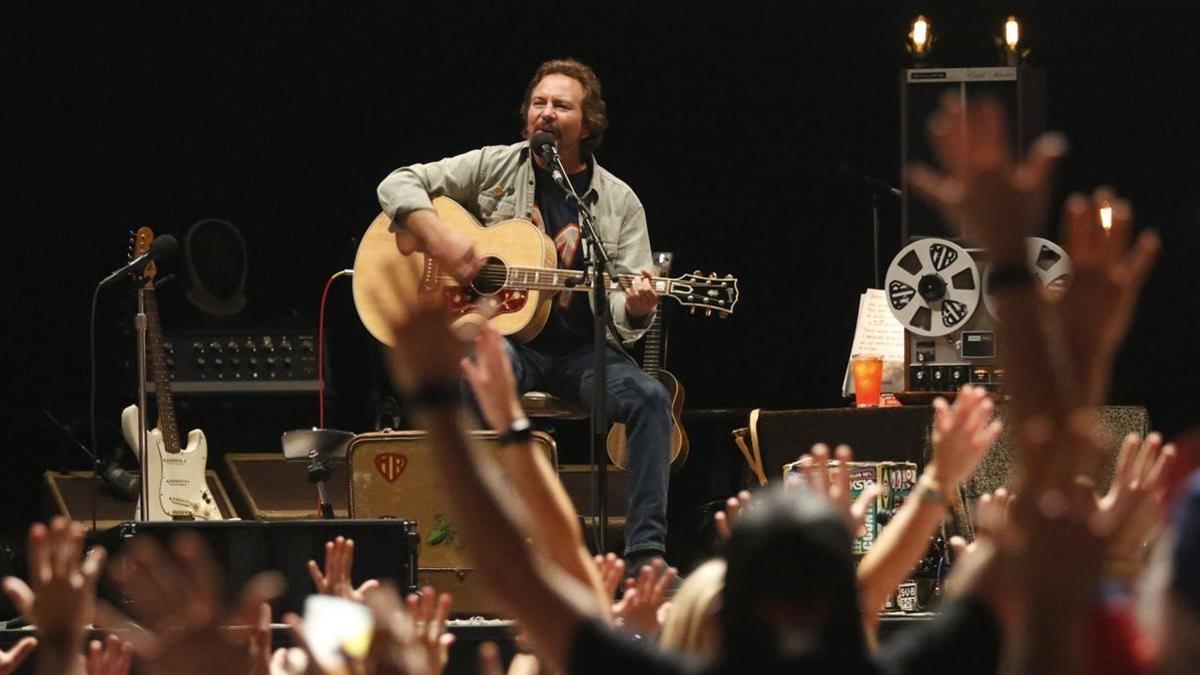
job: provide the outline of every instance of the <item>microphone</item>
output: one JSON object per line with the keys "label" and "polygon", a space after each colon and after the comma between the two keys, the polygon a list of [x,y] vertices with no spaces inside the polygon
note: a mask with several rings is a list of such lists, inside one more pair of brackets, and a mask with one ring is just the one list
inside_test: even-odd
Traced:
{"label": "microphone", "polygon": [[139,272],[151,263],[169,260],[174,256],[178,248],[178,241],[172,235],[164,235],[155,239],[146,252],[131,260],[125,265],[112,273],[100,282],[100,287],[106,286],[128,275]]}
{"label": "microphone", "polygon": [[554,141],[553,135],[548,132],[542,131],[533,135],[530,142],[532,147],[542,158],[548,165],[553,166],[557,164],[556,160],[558,153]]}
{"label": "microphone", "polygon": [[530,142],[533,149],[542,158],[556,183],[568,192],[571,192],[566,181],[558,151],[555,145],[553,135],[547,132],[543,131],[533,135]]}
{"label": "microphone", "polygon": [[116,495],[128,501],[136,501],[141,491],[141,481],[139,476],[120,467],[114,463],[110,463],[103,471],[101,476],[104,481]]}

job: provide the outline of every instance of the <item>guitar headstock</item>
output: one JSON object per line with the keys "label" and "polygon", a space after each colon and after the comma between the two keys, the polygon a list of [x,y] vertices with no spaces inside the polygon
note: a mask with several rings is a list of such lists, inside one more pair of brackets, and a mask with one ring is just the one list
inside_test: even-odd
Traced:
{"label": "guitar headstock", "polygon": [[693,314],[698,309],[704,310],[706,316],[712,316],[715,312],[721,319],[731,315],[739,297],[738,280],[730,274],[720,278],[714,273],[707,276],[698,271],[671,280],[670,287],[666,294],[675,298],[680,304],[690,308]]}
{"label": "guitar headstock", "polygon": [[[130,259],[132,260],[148,252],[155,237],[153,230],[149,227],[141,227],[131,236],[130,251]],[[156,275],[156,264],[152,262],[145,266],[141,276],[145,282],[145,286],[152,287],[154,278]]]}

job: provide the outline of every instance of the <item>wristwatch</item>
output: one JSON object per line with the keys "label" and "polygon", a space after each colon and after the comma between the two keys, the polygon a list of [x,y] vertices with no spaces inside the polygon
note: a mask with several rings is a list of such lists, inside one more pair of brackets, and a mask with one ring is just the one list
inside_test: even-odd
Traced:
{"label": "wristwatch", "polygon": [[528,443],[532,438],[533,431],[531,421],[525,416],[513,421],[508,430],[499,435],[498,441],[501,446]]}

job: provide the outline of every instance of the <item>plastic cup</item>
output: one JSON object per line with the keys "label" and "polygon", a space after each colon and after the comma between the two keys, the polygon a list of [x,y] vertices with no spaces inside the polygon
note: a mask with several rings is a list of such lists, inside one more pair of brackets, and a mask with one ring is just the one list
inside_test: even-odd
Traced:
{"label": "plastic cup", "polygon": [[880,405],[880,398],[883,368],[883,358],[875,355],[853,355],[851,362],[851,369],[854,380],[856,407],[874,407]]}

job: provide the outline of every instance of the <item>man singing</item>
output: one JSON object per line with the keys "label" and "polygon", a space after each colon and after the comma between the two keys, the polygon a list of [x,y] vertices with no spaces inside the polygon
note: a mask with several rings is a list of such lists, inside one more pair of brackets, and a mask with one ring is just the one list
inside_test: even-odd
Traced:
{"label": "man singing", "polygon": [[[625,290],[609,292],[608,299],[616,335],[609,329],[606,348],[607,420],[625,423],[629,450],[625,550],[626,569],[634,572],[665,553],[671,417],[666,389],[629,359],[617,342],[631,344],[643,335],[659,300],[649,280],[652,259],[644,208],[630,187],[597,164],[593,152],[599,146],[608,123],[599,80],[589,66],[572,59],[543,62],[528,85],[521,107],[524,141],[505,146],[489,146],[435,162],[408,166],[394,171],[377,188],[381,206],[400,228],[398,238],[415,237],[423,249],[462,284],[468,284],[483,265],[470,239],[443,226],[430,200],[441,195],[456,200],[488,225],[515,218],[529,219],[556,243],[559,268],[584,270],[579,211],[555,182],[542,157],[531,149],[528,139],[541,132],[551,134],[569,181],[594,216],[596,233],[620,272],[642,272]],[[593,389],[593,313],[583,293],[563,292],[551,300],[553,306],[544,330],[523,345],[506,340],[520,392],[538,389],[590,408]]]}

